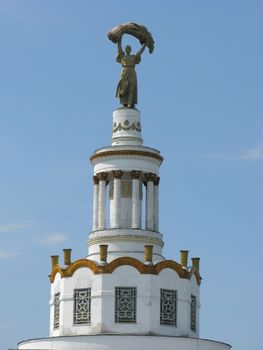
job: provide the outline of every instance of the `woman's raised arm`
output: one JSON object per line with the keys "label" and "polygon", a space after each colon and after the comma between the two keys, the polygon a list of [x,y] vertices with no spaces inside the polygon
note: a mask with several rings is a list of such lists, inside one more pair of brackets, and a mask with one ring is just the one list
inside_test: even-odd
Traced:
{"label": "woman's raised arm", "polygon": [[123,54],[124,56],[124,52],[122,48],[122,36],[118,42],[117,41],[118,54]]}
{"label": "woman's raised arm", "polygon": [[117,51],[116,61],[119,63],[121,63],[122,58],[125,56],[124,52],[122,48],[121,41],[122,38],[120,38],[120,39],[117,43],[118,53]]}
{"label": "woman's raised arm", "polygon": [[137,53],[136,55],[138,56],[142,56],[141,55],[145,49],[146,48],[146,44],[145,43]]}

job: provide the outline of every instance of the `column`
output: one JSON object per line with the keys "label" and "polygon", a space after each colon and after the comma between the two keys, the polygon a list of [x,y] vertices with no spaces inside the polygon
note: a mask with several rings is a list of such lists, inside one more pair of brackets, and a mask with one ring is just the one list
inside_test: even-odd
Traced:
{"label": "column", "polygon": [[154,230],[158,232],[159,230],[159,182],[160,178],[157,176],[155,176],[154,179]]}
{"label": "column", "polygon": [[106,227],[106,182],[107,174],[102,172],[103,173],[98,173],[97,176],[99,180],[98,207],[98,228],[99,230],[107,228]]}
{"label": "column", "polygon": [[121,177],[123,173],[121,170],[114,170],[116,171],[112,171],[113,181],[113,212],[112,219],[111,228],[120,228],[121,226]]}
{"label": "column", "polygon": [[94,184],[93,189],[93,231],[94,231],[98,229],[98,201],[99,195],[98,197],[99,191],[99,180],[97,176],[93,176],[93,180]]}
{"label": "column", "polygon": [[141,208],[140,189],[140,178],[141,172],[139,171],[133,171],[131,172],[132,182],[132,228],[141,228]]}
{"label": "column", "polygon": [[146,182],[146,229],[149,230],[154,230],[154,181],[153,183],[155,175],[151,173],[147,173],[149,174],[145,174]]}

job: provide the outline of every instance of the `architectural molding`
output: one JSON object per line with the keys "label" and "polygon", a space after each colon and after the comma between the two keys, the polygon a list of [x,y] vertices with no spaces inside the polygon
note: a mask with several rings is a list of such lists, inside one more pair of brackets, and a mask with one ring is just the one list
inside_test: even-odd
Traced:
{"label": "architectural molding", "polygon": [[104,242],[110,243],[112,241],[116,241],[135,242],[141,242],[147,244],[159,244],[162,248],[164,244],[162,239],[151,237],[145,236],[125,235],[118,235],[112,236],[114,235],[108,236],[106,235],[104,236],[92,238],[88,240],[88,244],[89,246],[94,245],[101,244]]}
{"label": "architectural molding", "polygon": [[161,162],[163,161],[163,157],[160,155],[149,151],[129,150],[110,150],[108,151],[104,151],[97,153],[93,154],[90,158],[91,161],[97,160],[97,159],[105,157],[114,156],[120,157],[121,156],[136,156],[147,157],[155,159]]}
{"label": "architectural molding", "polygon": [[145,274],[158,275],[162,271],[166,269],[170,269],[177,273],[178,277],[182,279],[186,279],[190,280],[193,275],[195,276],[198,285],[202,284],[201,283],[201,277],[197,269],[193,268],[189,271],[183,269],[181,265],[172,260],[164,260],[157,263],[153,265],[146,265],[139,260],[131,257],[121,257],[112,261],[108,264],[104,265],[99,265],[98,263],[88,259],[79,259],[72,263],[66,268],[62,268],[58,265],[53,265],[50,277],[50,282],[53,283],[55,279],[57,273],[59,273],[62,278],[72,277],[75,271],[81,268],[87,268],[91,270],[94,274],[111,274],[119,267],[126,266],[130,266],[135,268],[141,274]]}

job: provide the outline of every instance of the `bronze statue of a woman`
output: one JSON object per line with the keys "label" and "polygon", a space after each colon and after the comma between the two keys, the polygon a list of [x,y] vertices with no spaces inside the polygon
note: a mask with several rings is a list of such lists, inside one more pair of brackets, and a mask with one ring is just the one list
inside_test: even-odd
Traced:
{"label": "bronze statue of a woman", "polygon": [[122,64],[122,70],[120,79],[117,88],[116,93],[116,97],[120,98],[120,102],[124,107],[134,108],[137,103],[137,78],[135,69],[135,65],[140,63],[141,59],[141,55],[146,47],[145,43],[138,52],[134,55],[131,54],[131,48],[128,44],[125,48],[125,53],[123,50],[121,44],[121,38],[118,43],[118,51],[116,59],[117,62]]}
{"label": "bronze statue of a woman", "polygon": [[[124,107],[134,108],[137,103],[137,78],[135,69],[135,65],[140,63],[141,59],[141,55],[147,46],[151,54],[154,48],[154,42],[150,32],[149,32],[145,26],[134,23],[127,23],[129,24],[120,25],[112,29],[108,34],[109,39],[115,43],[117,43],[118,52],[117,53],[116,61],[122,64],[122,70],[120,79],[117,88],[116,93],[116,97],[120,98],[120,102]],[[125,51],[123,51],[122,46],[122,34],[129,34],[136,37],[140,42],[142,46],[140,50],[134,55],[131,54],[131,48],[128,44],[125,48]]]}

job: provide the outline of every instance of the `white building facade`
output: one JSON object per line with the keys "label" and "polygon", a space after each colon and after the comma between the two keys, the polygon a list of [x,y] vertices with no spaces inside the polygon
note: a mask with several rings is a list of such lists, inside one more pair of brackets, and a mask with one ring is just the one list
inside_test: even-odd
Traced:
{"label": "white building facade", "polygon": [[109,350],[151,349],[206,350],[227,350],[231,348],[228,344],[199,338],[199,316],[200,302],[199,289],[201,281],[199,270],[199,258],[192,258],[191,264],[188,263],[188,251],[181,251],[181,262],[166,260],[162,253],[163,245],[163,236],[159,231],[159,170],[163,159],[158,150],[143,146],[141,131],[140,113],[136,108],[119,107],[113,114],[112,145],[95,151],[90,160],[94,168],[93,185],[93,217],[92,230],[88,238],[88,257],[71,262],[71,249],[64,249],[64,263],[60,265],[58,256],[52,256],[50,308],[50,337],[24,341],[18,344],[18,349]]}

